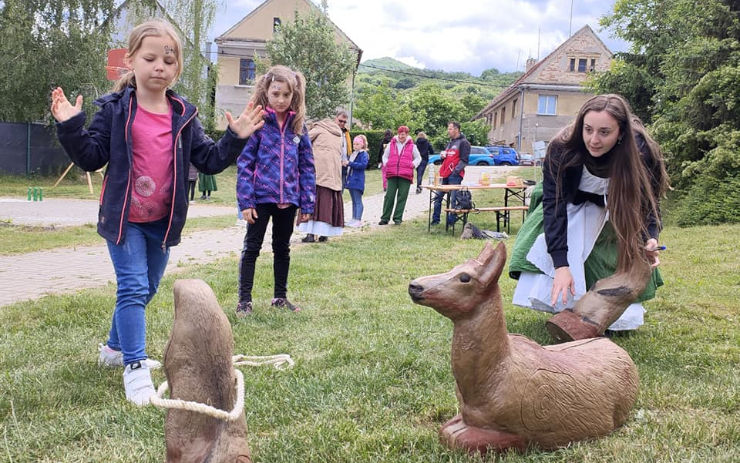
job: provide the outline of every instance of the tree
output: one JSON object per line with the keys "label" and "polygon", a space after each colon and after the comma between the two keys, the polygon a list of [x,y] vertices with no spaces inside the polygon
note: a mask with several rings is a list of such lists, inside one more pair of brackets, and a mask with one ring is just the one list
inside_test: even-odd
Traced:
{"label": "tree", "polygon": [[348,78],[354,70],[356,59],[354,52],[344,43],[336,43],[334,29],[327,19],[324,6],[324,13],[311,13],[304,15],[295,14],[294,21],[282,24],[272,40],[266,44],[267,57],[272,65],[282,64],[303,73],[306,79],[306,97],[307,113],[309,117],[319,119],[333,114],[338,106],[346,106],[349,102]]}
{"label": "tree", "polygon": [[85,94],[85,107],[90,109],[93,98],[103,93],[109,85],[105,77],[105,60],[110,34],[110,25],[104,21],[114,6],[113,0],[36,0],[32,2],[25,0],[5,0],[0,7],[0,66],[3,70],[0,74],[0,120],[19,122],[38,121],[48,118],[49,97],[52,87],[62,86],[68,95]]}
{"label": "tree", "polygon": [[[718,183],[737,184],[740,180],[740,85],[740,19],[738,2],[727,0],[703,0],[699,9],[695,0],[617,0],[613,14],[602,19],[602,24],[612,30],[614,34],[633,43],[630,52],[616,56],[610,71],[596,78],[592,84],[594,91],[621,93],[629,99],[638,115],[652,125],[653,132],[666,153],[669,171],[673,184],[689,203],[708,185]],[[731,204],[736,210],[740,205],[740,192],[734,190],[732,199],[723,199],[722,209]],[[727,220],[737,220],[736,214]],[[703,222],[700,217],[694,224]]]}

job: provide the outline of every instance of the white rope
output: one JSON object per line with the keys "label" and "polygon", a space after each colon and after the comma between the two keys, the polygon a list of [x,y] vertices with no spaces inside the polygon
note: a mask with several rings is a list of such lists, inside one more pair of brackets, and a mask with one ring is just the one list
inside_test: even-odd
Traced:
{"label": "white rope", "polygon": [[289,354],[280,354],[269,356],[248,356],[239,354],[241,355],[233,355],[232,360],[234,366],[246,365],[253,366],[257,366],[273,364],[277,370],[282,370],[286,368],[290,368],[295,364]]}
{"label": "white rope", "polygon": [[[244,385],[243,374],[236,367],[234,371],[236,379],[236,402],[233,408],[230,412],[224,411],[206,404],[196,402],[177,399],[167,399],[163,398],[165,393],[168,389],[168,382],[166,381],[159,386],[156,393],[150,397],[150,404],[163,408],[185,410],[204,414],[225,421],[233,421],[239,418],[243,412],[244,402]],[[270,356],[254,356],[236,355],[232,357],[232,364],[235,366],[247,365],[252,366],[258,366],[272,364],[279,370],[292,367],[295,364],[289,354],[279,354]]]}

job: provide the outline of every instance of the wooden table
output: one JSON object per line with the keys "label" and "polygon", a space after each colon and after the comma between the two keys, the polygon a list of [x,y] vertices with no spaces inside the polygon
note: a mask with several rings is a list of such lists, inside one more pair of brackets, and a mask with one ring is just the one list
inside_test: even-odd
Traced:
{"label": "wooden table", "polygon": [[[430,193],[428,217],[428,232],[431,232],[431,223],[434,199],[436,191],[446,193],[467,189],[472,191],[477,190],[489,190],[504,189],[504,203],[502,207],[506,208],[510,207],[509,202],[510,199],[516,203],[521,202],[521,206],[525,206],[525,194],[526,186],[513,186],[502,183],[498,184],[480,185],[481,184],[472,185],[423,185],[422,187],[428,189]],[[446,232],[449,227],[446,218],[447,213],[442,210],[440,215],[444,214],[445,226]],[[445,209],[449,209],[451,195],[446,195],[446,205]],[[496,207],[479,208],[483,211],[496,211]],[[464,222],[466,222],[467,214],[476,210],[471,210],[464,213]],[[508,223],[509,216],[507,211],[505,211],[505,222]],[[497,232],[499,223],[499,215],[497,211]],[[453,225],[453,234],[454,232],[454,223]]]}

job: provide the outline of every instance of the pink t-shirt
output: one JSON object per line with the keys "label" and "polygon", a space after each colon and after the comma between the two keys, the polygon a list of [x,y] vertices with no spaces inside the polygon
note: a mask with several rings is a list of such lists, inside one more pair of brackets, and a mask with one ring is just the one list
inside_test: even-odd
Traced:
{"label": "pink t-shirt", "polygon": [[167,114],[159,114],[150,112],[139,106],[136,113],[132,127],[133,171],[133,189],[129,214],[129,221],[139,223],[156,221],[168,215],[172,203],[173,179],[172,106]]}

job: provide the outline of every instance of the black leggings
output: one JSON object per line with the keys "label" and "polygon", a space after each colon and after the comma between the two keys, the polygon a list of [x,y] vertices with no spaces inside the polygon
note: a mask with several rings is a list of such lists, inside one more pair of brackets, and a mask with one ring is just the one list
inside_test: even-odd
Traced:
{"label": "black leggings", "polygon": [[290,263],[290,239],[293,232],[294,222],[297,207],[293,205],[287,208],[281,209],[274,203],[269,204],[257,204],[256,209],[258,217],[254,224],[248,224],[244,241],[244,245],[240,262],[239,285],[239,302],[247,302],[252,300],[251,295],[254,280],[255,264],[261,249],[268,222],[272,216],[272,246],[274,257],[274,298],[285,298],[287,294],[287,281]]}
{"label": "black leggings", "polygon": [[196,183],[196,181],[192,180],[191,179],[188,183],[188,187],[190,196],[190,200],[193,201],[194,199]]}

